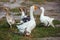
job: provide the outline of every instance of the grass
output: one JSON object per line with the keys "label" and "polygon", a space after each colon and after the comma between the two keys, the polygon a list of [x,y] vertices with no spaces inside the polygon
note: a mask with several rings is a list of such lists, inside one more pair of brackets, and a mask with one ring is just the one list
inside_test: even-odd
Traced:
{"label": "grass", "polygon": [[33,35],[35,38],[46,37],[53,37],[60,36],[60,35],[57,34],[57,30],[59,34],[60,30],[59,32],[60,28],[57,28],[55,29],[51,27],[46,28],[44,27],[36,27],[36,28],[33,33]]}
{"label": "grass", "polygon": [[[14,28],[13,26],[14,30],[10,30],[9,26],[6,21],[5,19],[6,18],[0,20],[0,40],[29,40],[27,38],[22,35],[21,35],[17,33],[14,33],[17,31],[18,33],[18,30],[15,25]],[[46,27],[40,24],[38,24],[34,30],[33,30],[31,34],[33,37],[32,38],[36,38],[49,37],[60,37],[60,28],[58,27],[54,28],[50,26],[51,27]],[[56,24],[60,24],[60,21],[55,20],[54,23]],[[16,29],[17,29],[17,30],[16,31]],[[33,39],[31,39],[31,40],[32,40]]]}
{"label": "grass", "polygon": [[22,14],[20,12],[19,14],[19,9],[17,8],[13,8],[15,9],[10,9],[11,12],[15,12],[17,13],[13,16],[18,16]]}
{"label": "grass", "polygon": [[8,2],[10,0],[0,0],[2,2]]}
{"label": "grass", "polygon": [[56,20],[52,21],[55,23],[53,24],[60,24],[60,23],[59,19],[58,21]]}
{"label": "grass", "polygon": [[19,12],[19,9],[17,8],[13,8],[15,9],[11,9],[10,11],[15,12]]}

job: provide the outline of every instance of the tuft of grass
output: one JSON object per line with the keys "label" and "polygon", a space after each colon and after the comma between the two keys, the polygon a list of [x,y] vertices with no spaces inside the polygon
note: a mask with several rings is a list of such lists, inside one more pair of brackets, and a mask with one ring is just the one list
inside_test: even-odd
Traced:
{"label": "tuft of grass", "polygon": [[59,34],[60,32],[59,29],[60,31],[60,28],[55,28],[55,29],[51,27],[47,27],[49,28],[42,26],[38,27],[36,27],[34,31],[33,30],[32,34],[34,38],[46,37],[53,37],[60,36],[60,34],[58,36],[58,32]]}

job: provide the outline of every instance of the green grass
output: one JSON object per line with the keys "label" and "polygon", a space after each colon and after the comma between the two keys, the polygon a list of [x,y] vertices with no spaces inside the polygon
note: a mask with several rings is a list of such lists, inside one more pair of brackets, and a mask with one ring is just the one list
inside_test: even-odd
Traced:
{"label": "green grass", "polygon": [[13,8],[15,9],[10,9],[11,12],[15,12],[17,13],[13,16],[18,16],[22,14],[20,12],[19,14],[19,9],[17,8]]}
{"label": "green grass", "polygon": [[19,9],[17,8],[13,8],[15,9],[11,9],[10,11],[15,12],[19,12]]}
{"label": "green grass", "polygon": [[[28,40],[28,38],[24,37],[24,36],[14,32],[18,32],[18,30],[15,25],[13,28],[15,29],[13,30],[10,29],[8,24],[7,23],[5,18],[3,19],[1,19],[0,22],[0,40]],[[38,38],[47,37],[60,37],[60,27],[58,27],[54,28],[50,26],[51,27],[46,27],[40,24],[38,24],[34,30],[33,30],[31,34],[33,37],[30,39],[34,38]],[[60,21],[56,20],[55,19],[54,24],[60,24]],[[17,29],[17,30],[16,31],[16,29]]]}
{"label": "green grass", "polygon": [[8,2],[10,0],[0,0],[2,2]]}
{"label": "green grass", "polygon": [[54,24],[60,24],[60,21],[58,20],[54,20],[54,22],[53,20]]}
{"label": "green grass", "polygon": [[36,27],[36,28],[33,33],[32,35],[36,38],[45,37],[53,37],[60,36],[60,33],[58,36],[57,32],[58,34],[60,31],[59,32],[60,28],[55,28],[55,29],[51,27],[46,28],[44,27]]}

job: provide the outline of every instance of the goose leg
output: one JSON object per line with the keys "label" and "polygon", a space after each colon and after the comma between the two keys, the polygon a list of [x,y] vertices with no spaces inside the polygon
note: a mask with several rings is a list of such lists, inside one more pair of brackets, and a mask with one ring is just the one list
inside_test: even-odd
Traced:
{"label": "goose leg", "polygon": [[27,34],[26,32],[25,37],[33,37],[31,35],[27,35]]}
{"label": "goose leg", "polygon": [[10,25],[10,30],[12,30],[12,25]]}
{"label": "goose leg", "polygon": [[49,28],[50,24],[49,21],[47,25]]}
{"label": "goose leg", "polygon": [[13,29],[11,24],[10,26],[10,29],[14,31],[14,27]]}
{"label": "goose leg", "polygon": [[33,37],[30,35],[25,35],[25,37]]}
{"label": "goose leg", "polygon": [[48,26],[46,25],[48,24],[44,23],[45,26]]}
{"label": "goose leg", "polygon": [[12,25],[10,25],[10,28],[12,28]]}
{"label": "goose leg", "polygon": [[50,24],[47,25],[50,26]]}

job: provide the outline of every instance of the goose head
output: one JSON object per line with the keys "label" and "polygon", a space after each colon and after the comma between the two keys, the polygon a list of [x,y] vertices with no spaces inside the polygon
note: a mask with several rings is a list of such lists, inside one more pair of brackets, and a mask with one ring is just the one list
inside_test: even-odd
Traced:
{"label": "goose head", "polygon": [[8,10],[11,10],[7,7],[3,7],[3,8],[6,13],[6,15],[10,15],[10,11]]}
{"label": "goose head", "polygon": [[44,7],[40,7],[41,10],[44,10]]}
{"label": "goose head", "polygon": [[19,8],[20,11],[23,11],[23,8]]}
{"label": "goose head", "polygon": [[19,11],[24,12],[26,12],[25,7],[19,7]]}
{"label": "goose head", "polygon": [[9,8],[7,7],[3,7],[3,8],[7,13],[9,10]]}
{"label": "goose head", "polygon": [[23,7],[20,7],[19,10],[22,14],[25,14],[25,11]]}
{"label": "goose head", "polygon": [[21,13],[21,16],[28,17],[25,15],[26,11],[24,8],[25,7],[21,7],[20,6],[19,11],[21,11],[22,15]]}
{"label": "goose head", "polygon": [[41,16],[44,16],[44,7],[40,7],[40,8],[42,11]]}
{"label": "goose head", "polygon": [[35,11],[36,10],[41,8],[35,5],[34,5],[30,7],[32,8],[31,9]]}

